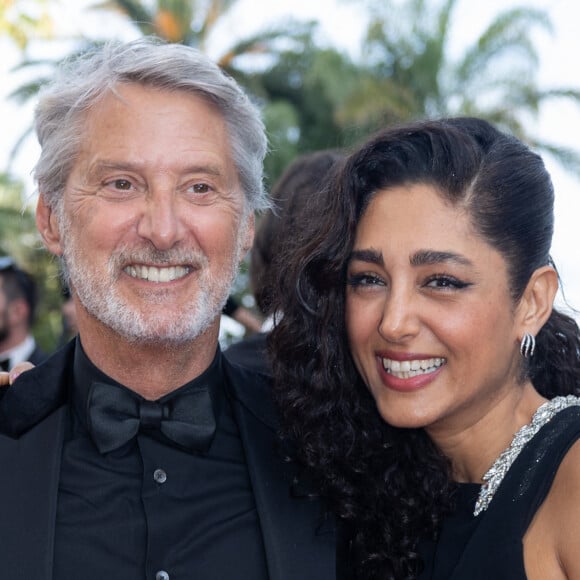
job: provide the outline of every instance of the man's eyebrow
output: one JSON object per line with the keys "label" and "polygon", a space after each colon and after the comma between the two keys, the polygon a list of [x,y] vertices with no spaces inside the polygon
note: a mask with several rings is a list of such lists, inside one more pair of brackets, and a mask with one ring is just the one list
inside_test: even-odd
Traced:
{"label": "man's eyebrow", "polygon": [[[92,173],[98,173],[112,170],[117,171],[132,171],[139,172],[145,165],[138,162],[124,161],[121,162],[103,159],[95,162],[91,168]],[[215,176],[219,176],[223,175],[223,169],[219,166],[215,164],[208,164],[201,163],[185,166],[181,170],[187,174],[202,173]]]}
{"label": "man's eyebrow", "polygon": [[410,265],[415,266],[432,265],[436,264],[453,262],[462,265],[472,265],[472,262],[462,255],[449,251],[419,250],[410,257]]}
{"label": "man's eyebrow", "polygon": [[382,252],[371,248],[367,249],[353,250],[349,258],[349,262],[354,260],[374,264],[381,266],[385,265]]}

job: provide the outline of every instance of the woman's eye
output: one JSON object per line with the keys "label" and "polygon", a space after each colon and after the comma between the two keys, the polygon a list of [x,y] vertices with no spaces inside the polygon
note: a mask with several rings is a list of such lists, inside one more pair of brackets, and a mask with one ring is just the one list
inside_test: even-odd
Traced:
{"label": "woman's eye", "polygon": [[469,283],[466,283],[456,278],[449,276],[433,276],[427,280],[426,286],[431,288],[454,289],[459,289],[464,288],[470,285]]}
{"label": "woman's eye", "polygon": [[383,286],[385,283],[383,279],[379,276],[375,274],[353,274],[348,277],[347,282],[349,286],[356,287],[362,287]]}

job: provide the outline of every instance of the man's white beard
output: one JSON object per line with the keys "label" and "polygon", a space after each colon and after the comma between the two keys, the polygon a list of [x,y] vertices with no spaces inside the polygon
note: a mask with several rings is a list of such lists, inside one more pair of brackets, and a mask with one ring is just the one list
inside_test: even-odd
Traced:
{"label": "man's white beard", "polygon": [[[238,269],[242,251],[243,227],[242,223],[234,251],[225,267],[211,275],[207,257],[199,250],[174,249],[166,251],[158,251],[149,244],[136,249],[122,248],[109,258],[106,277],[91,267],[90,256],[83,255],[77,250],[70,225],[66,217],[60,220],[63,244],[63,269],[81,303],[88,313],[118,334],[131,342],[156,343],[181,343],[195,340],[220,316]],[[135,307],[119,294],[116,282],[122,273],[122,267],[128,263],[165,264],[194,264],[198,269],[193,274],[196,288],[190,304],[185,308],[170,308],[172,292],[168,289],[154,289],[143,292],[142,304],[149,302],[151,307],[143,310]]]}

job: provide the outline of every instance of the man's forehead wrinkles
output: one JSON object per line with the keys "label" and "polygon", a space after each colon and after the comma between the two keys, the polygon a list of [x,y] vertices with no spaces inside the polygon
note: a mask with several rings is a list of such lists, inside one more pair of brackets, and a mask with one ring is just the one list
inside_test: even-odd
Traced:
{"label": "man's forehead wrinkles", "polygon": [[217,177],[222,176],[225,172],[224,166],[218,163],[212,162],[187,163],[183,164],[178,161],[170,164],[158,163],[151,163],[144,161],[120,161],[109,159],[98,159],[89,164],[89,171],[96,173],[101,173],[111,171],[122,170],[140,172],[161,171],[165,172],[169,170],[176,171],[183,174],[203,174],[212,175]]}

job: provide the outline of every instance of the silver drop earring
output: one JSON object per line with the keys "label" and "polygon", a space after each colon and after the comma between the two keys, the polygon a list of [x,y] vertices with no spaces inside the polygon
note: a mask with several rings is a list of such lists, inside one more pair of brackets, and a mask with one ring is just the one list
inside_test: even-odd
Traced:
{"label": "silver drop earring", "polygon": [[534,336],[527,332],[523,335],[520,346],[520,352],[523,357],[527,359],[532,357],[534,353],[536,344],[536,340]]}

